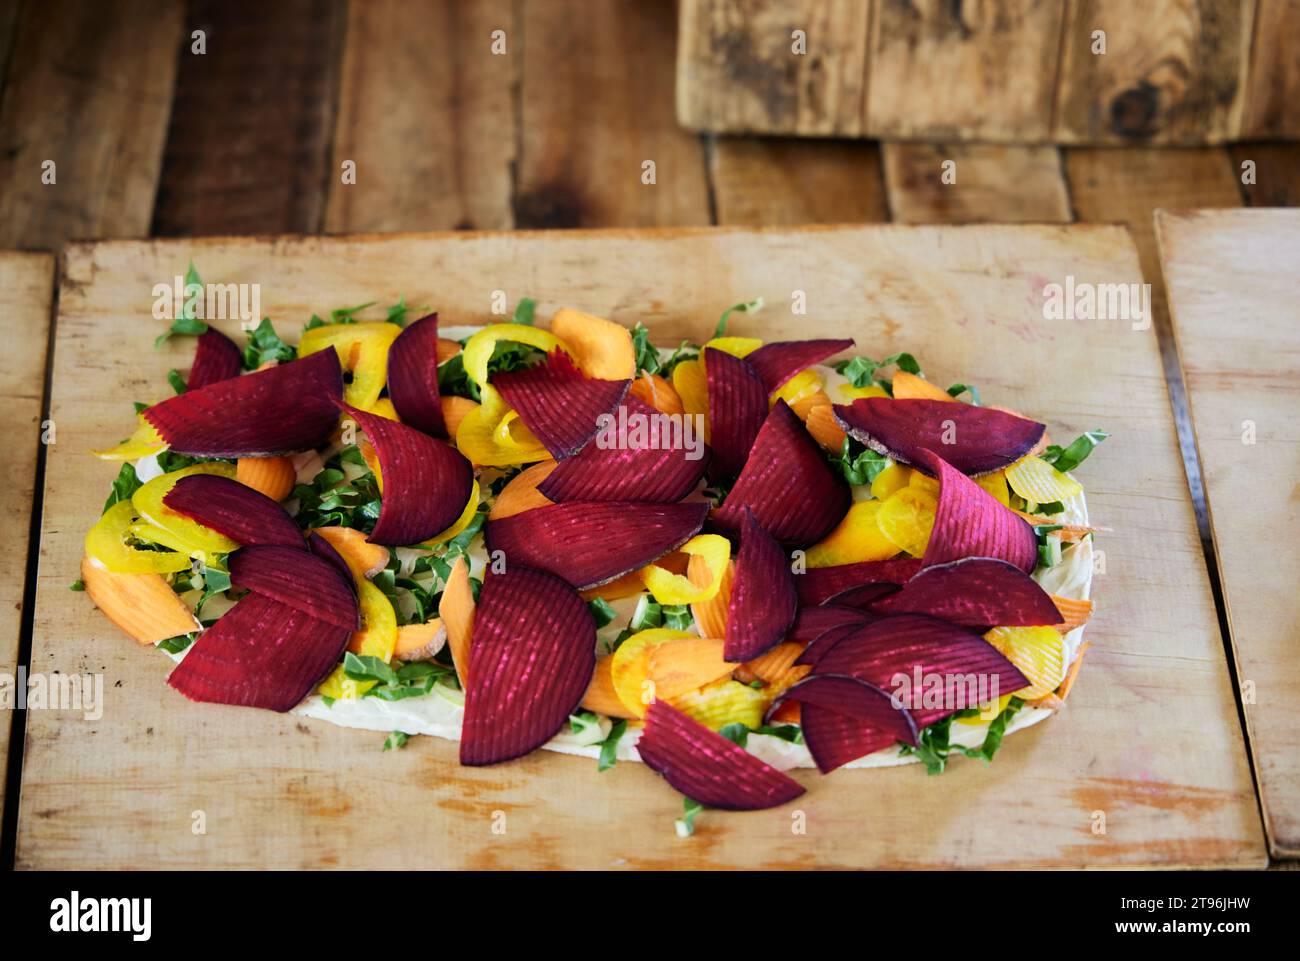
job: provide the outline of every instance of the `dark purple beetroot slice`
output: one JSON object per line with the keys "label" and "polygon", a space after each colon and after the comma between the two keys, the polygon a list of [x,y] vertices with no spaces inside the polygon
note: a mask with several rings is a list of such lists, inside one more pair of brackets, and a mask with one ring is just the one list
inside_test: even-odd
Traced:
{"label": "dark purple beetroot slice", "polygon": [[646,565],[681,546],[702,528],[707,512],[707,503],[659,504],[636,502],[570,502],[537,508],[494,521],[490,519],[485,527],[485,545],[490,554],[501,550],[508,569],[512,564],[548,571],[564,579],[580,590],[603,584]]}
{"label": "dark purple beetroot slice", "polygon": [[837,525],[848,510],[851,498],[848,486],[840,476],[832,471],[821,449],[783,400],[778,400],[764,421],[741,473],[722,505],[714,514],[714,523],[723,531],[734,535],[739,533],[746,507],[751,509],[759,523],[784,547],[802,547],[819,541]]}
{"label": "dark purple beetroot slice", "polygon": [[865,585],[902,585],[921,569],[921,562],[914,558],[897,558],[881,561],[871,561],[821,568],[810,568],[794,577],[800,605],[805,608],[826,603],[840,594]]}
{"label": "dark purple beetroot slice", "polygon": [[863,626],[872,619],[871,615],[857,609],[829,604],[824,606],[800,607],[797,612],[795,620],[785,638],[786,641],[807,644],[813,643],[819,637],[832,629],[847,625],[856,626]]}
{"label": "dark purple beetroot slice", "polygon": [[713,458],[709,470],[711,479],[729,479],[737,476],[744,466],[750,451],[768,413],[768,391],[758,373],[745,360],[713,348],[705,348],[704,355],[707,379],[708,411]]}
{"label": "dark purple beetroot slice", "polygon": [[162,500],[165,506],[243,545],[276,544],[300,550],[306,547],[302,533],[281,505],[267,496],[233,479],[215,475],[195,474],[180,478]]}
{"label": "dark purple beetroot slice", "polygon": [[898,592],[872,603],[871,610],[884,614],[926,614],[969,627],[987,629],[994,626],[1054,625],[1062,622],[1063,618],[1048,594],[1026,573],[1005,561],[991,558],[969,558],[923,569]]}
{"label": "dark purple beetroot slice", "polygon": [[282,712],[292,709],[334,668],[348,643],[351,631],[316,619],[296,609],[256,593],[249,593],[202,634],[168,678],[168,684],[192,700],[255,707]]}
{"label": "dark purple beetroot slice", "polygon": [[917,455],[941,482],[935,521],[922,562],[926,568],[970,557],[987,557],[1005,560],[1026,573],[1034,571],[1038,558],[1036,537],[1030,525],[973,481],[929,450],[920,450]]}
{"label": "dark purple beetroot slice", "polygon": [[978,634],[966,628],[931,617],[907,614],[882,618],[846,636],[819,655],[814,673],[845,674],[864,680],[892,694],[898,693],[913,713],[918,726],[923,727],[944,716],[1024,688],[1029,683],[1021,672],[1001,653]]}
{"label": "dark purple beetroot slice", "polygon": [[[657,425],[671,425],[671,420],[629,393],[615,413],[625,428],[614,431],[615,446],[602,446],[603,432],[576,454],[561,461],[539,486],[540,492],[553,502],[578,501],[635,501],[670,503],[678,501],[695,489],[709,462],[710,449],[698,435],[699,458],[686,442],[679,428],[676,434],[659,434]],[[645,429],[636,428],[638,423],[652,426]],[[665,440],[667,445],[658,445],[658,440]]]}
{"label": "dark purple beetroot slice", "polygon": [[372,543],[391,546],[412,545],[428,539],[448,529],[463,513],[470,497],[474,478],[472,465],[458,450],[412,427],[340,403],[340,407],[365,431],[378,456],[383,480],[383,493],[379,519],[368,539]]}
{"label": "dark purple beetroot slice", "polygon": [[459,762],[474,766],[493,764],[521,756],[543,745],[565,725],[570,714],[576,711],[591,682],[595,666],[596,625],[584,601],[566,582],[549,574],[516,566],[501,574],[491,574],[484,580],[475,611]]}
{"label": "dark purple beetroot slice", "polygon": [[291,362],[191,390],[146,409],[143,415],[176,453],[208,457],[273,456],[311,449],[327,441],[338,421],[337,402],[343,395],[342,373],[336,351],[323,351]]}
{"label": "dark purple beetroot slice", "polygon": [[352,573],[343,557],[331,543],[317,532],[313,531],[307,536],[307,546],[312,554],[328,563],[346,579],[349,584],[353,583]]}
{"label": "dark purple beetroot slice", "polygon": [[1001,469],[1017,461],[1032,449],[1043,437],[1045,425],[992,408],[926,399],[876,398],[858,398],[850,405],[835,405],[834,412],[837,421],[849,435],[880,453],[933,475],[932,468],[917,454],[924,449],[942,452],[945,460],[965,475],[982,474]]}
{"label": "dark purple beetroot slice", "polygon": [[864,614],[865,621],[858,623],[844,623],[831,628],[821,633],[812,640],[796,660],[795,664],[815,666],[823,654],[841,640],[853,634],[870,622],[870,618]]}
{"label": "dark purple beetroot slice", "polygon": [[350,577],[346,579],[329,562],[303,550],[279,545],[256,545],[243,548],[229,555],[229,571],[232,585],[270,598],[304,613],[320,621],[351,631],[357,630],[360,626],[357,600]]}
{"label": "dark purple beetroot slice", "polygon": [[705,806],[730,810],[758,810],[779,806],[801,796],[806,790],[795,781],[759,759],[732,741],[708,729],[663,701],[656,700],[647,709],[644,729],[636,746],[642,761],[665,778],[675,790]]}
{"label": "dark purple beetroot slice", "polygon": [[895,593],[900,589],[899,585],[888,583],[858,585],[835,595],[830,599],[837,605],[865,610],[870,609],[878,601]]}
{"label": "dark purple beetroot slice", "polygon": [[[800,727],[810,754],[821,773],[826,774],[853,761],[884,749],[896,746],[905,729],[896,725],[892,727],[884,727],[870,721],[813,704],[803,704],[800,713]],[[895,711],[895,715],[906,716],[907,712]],[[913,723],[920,727],[920,722],[914,719]]]}
{"label": "dark purple beetroot slice", "polygon": [[195,358],[186,383],[187,390],[193,390],[239,376],[242,371],[242,353],[233,340],[214,328],[210,328],[198,337]]}
{"label": "dark purple beetroot slice", "polygon": [[854,345],[853,339],[817,339],[813,340],[775,342],[763,345],[746,356],[745,360],[758,372],[768,393],[775,391],[796,374],[809,367],[822,362],[833,355]]}
{"label": "dark purple beetroot slice", "polygon": [[434,437],[445,438],[447,433],[441,407],[438,383],[438,334],[437,313],[432,313],[408,325],[389,348],[387,367],[387,387],[390,398],[402,422]]}
{"label": "dark purple beetroot slice", "polygon": [[904,706],[895,704],[890,693],[858,677],[817,672],[791,686],[776,699],[768,710],[768,718],[785,700],[793,700],[805,705],[813,705],[870,722],[876,727],[893,735],[893,739],[916,745],[917,728],[909,710]]}
{"label": "dark purple beetroot slice", "polygon": [[781,642],[794,622],[796,611],[796,594],[788,555],[759,524],[751,511],[746,510],[739,550],[736,561],[734,585],[729,601],[725,634],[724,657],[729,662],[740,663],[753,659]]}
{"label": "dark purple beetroot slice", "polygon": [[551,351],[545,362],[526,369],[496,375],[492,382],[505,400],[518,414],[523,423],[554,457],[560,459],[576,453],[600,430],[602,416],[613,412],[630,388],[630,380],[611,381],[585,377],[575,366],[567,354],[560,350]]}

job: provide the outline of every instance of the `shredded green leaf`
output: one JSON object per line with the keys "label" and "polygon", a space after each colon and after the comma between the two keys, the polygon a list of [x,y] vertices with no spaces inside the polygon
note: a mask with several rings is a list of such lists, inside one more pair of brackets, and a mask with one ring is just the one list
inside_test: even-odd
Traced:
{"label": "shredded green leaf", "polygon": [[1040,457],[1060,471],[1067,472],[1078,466],[1106,439],[1110,436],[1109,431],[1099,430],[1085,432],[1067,447],[1062,448],[1058,445],[1050,445]]}
{"label": "shredded green leaf", "polygon": [[382,750],[386,751],[393,750],[402,748],[409,740],[409,735],[401,731],[393,731],[387,737],[384,742]]}
{"label": "shredded green leaf", "polygon": [[[173,321],[169,329],[155,340],[155,348],[161,347],[171,336],[178,335],[198,336],[206,332],[209,328],[207,324],[198,318],[198,308],[203,302],[204,293],[202,281],[192,261],[185,276],[185,293],[180,314]],[[197,293],[190,288],[198,287]]]}
{"label": "shredded green leaf", "polygon": [[247,333],[247,341],[243,353],[243,366],[245,370],[254,370],[268,362],[285,363],[296,359],[296,349],[283,341],[278,335],[269,318],[263,318],[257,327]]}
{"label": "shredded green leaf", "polygon": [[674,822],[675,829],[678,836],[683,838],[692,836],[695,830],[695,823],[699,814],[703,809],[703,804],[683,795],[683,817]]}
{"label": "shredded green leaf", "polygon": [[713,337],[718,338],[726,336],[729,318],[733,312],[753,313],[759,311],[765,305],[762,296],[750,301],[736,304],[726,309],[722,314],[715,328]]}
{"label": "shredded green leaf", "polygon": [[829,455],[830,462],[841,474],[849,484],[857,486],[870,484],[888,465],[888,459],[875,451],[862,445],[847,436],[838,455]]}
{"label": "shredded green leaf", "polygon": [[598,764],[598,772],[603,771],[615,766],[617,759],[617,750],[619,742],[627,730],[628,724],[627,719],[616,719],[613,723],[610,732],[600,744],[601,749]]}

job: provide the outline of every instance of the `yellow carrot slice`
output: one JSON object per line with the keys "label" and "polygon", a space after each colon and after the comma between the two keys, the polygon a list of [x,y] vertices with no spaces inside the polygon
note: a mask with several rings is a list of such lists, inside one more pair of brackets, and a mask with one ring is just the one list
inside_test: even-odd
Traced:
{"label": "yellow carrot slice", "polygon": [[706,569],[712,575],[709,580],[696,583],[686,574],[673,573],[657,562],[640,569],[642,582],[659,603],[667,605],[692,604],[710,599],[716,596],[721,585],[722,577],[730,556],[730,543],[725,537],[715,534],[702,534],[690,539],[678,550],[686,555],[703,558]]}
{"label": "yellow carrot slice", "polygon": [[672,705],[705,726],[716,731],[729,724],[739,723],[751,728],[761,727],[763,715],[770,701],[769,697],[763,692],[736,681],[727,679],[715,682],[696,691],[683,694],[669,701]]}
{"label": "yellow carrot slice", "polygon": [[933,496],[922,490],[909,486],[896,491],[882,502],[876,518],[882,533],[900,549],[915,557],[920,557],[924,554],[936,516],[937,502]]}
{"label": "yellow carrot slice", "polygon": [[762,339],[734,336],[725,336],[711,339],[704,344],[701,353],[706,349],[711,348],[719,350],[738,358],[743,358],[763,345]]}
{"label": "yellow carrot slice", "polygon": [[1064,501],[1082,492],[1082,485],[1037,456],[1027,455],[1005,469],[1005,477],[1012,490],[1028,501],[1038,504],[1047,504]]}
{"label": "yellow carrot slice", "polygon": [[865,561],[885,560],[897,555],[899,547],[885,535],[878,523],[878,515],[883,502],[878,499],[854,502],[839,524],[820,542],[807,549],[806,562],[809,568],[828,567]]}
{"label": "yellow carrot slice", "polygon": [[1065,660],[1066,648],[1063,636],[1052,627],[995,627],[983,636],[1015,665],[1030,682],[1030,686],[1012,693],[1024,700],[1035,700],[1053,692],[1065,679],[1067,667]]}
{"label": "yellow carrot slice", "polygon": [[784,400],[792,409],[797,407],[800,401],[813,396],[821,391],[822,383],[821,376],[813,368],[807,368],[793,376],[769,396],[769,406],[774,406],[778,400]]}
{"label": "yellow carrot slice", "polygon": [[108,571],[89,557],[84,557],[81,564],[81,577],[87,593],[95,604],[112,622],[140,644],[154,644],[160,641],[199,630],[200,625],[189,609],[159,573],[115,573]]}
{"label": "yellow carrot slice", "polygon": [[673,640],[692,637],[690,633],[664,628],[656,628],[639,632],[625,639],[615,652],[611,664],[611,682],[617,695],[627,710],[637,717],[643,717],[647,705],[655,699],[655,685],[650,676],[650,661],[652,650],[655,646]]}
{"label": "yellow carrot slice", "polygon": [[912,472],[909,467],[896,463],[891,463],[872,481],[870,488],[872,496],[883,501],[896,491],[908,486]]}
{"label": "yellow carrot slice", "polygon": [[467,686],[470,647],[475,609],[475,603],[469,577],[469,566],[462,555],[457,559],[447,580],[439,605],[439,614],[447,632],[447,644],[463,689]]}
{"label": "yellow carrot slice", "polygon": [[281,456],[260,458],[246,457],[237,459],[235,479],[246,486],[258,491],[276,501],[282,501],[292,492],[296,479],[296,473],[290,458]]}
{"label": "yellow carrot slice", "polygon": [[982,488],[989,493],[1001,504],[1009,507],[1010,501],[1008,486],[1004,471],[997,471],[975,477],[972,479]]}
{"label": "yellow carrot slice", "polygon": [[893,397],[897,399],[927,399],[960,403],[950,395],[942,388],[918,376],[899,369],[895,374],[892,380]]}
{"label": "yellow carrot slice", "polygon": [[726,661],[723,655],[724,641],[717,638],[688,637],[659,644],[650,649],[649,676],[654,683],[656,697],[669,700],[730,675],[737,665]]}

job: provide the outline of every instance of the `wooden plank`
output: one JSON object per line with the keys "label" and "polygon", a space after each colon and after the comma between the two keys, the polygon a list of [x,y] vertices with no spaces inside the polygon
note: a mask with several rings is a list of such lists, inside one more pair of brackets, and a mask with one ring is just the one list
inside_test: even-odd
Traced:
{"label": "wooden plank", "polygon": [[[1237,137],[1241,130],[1252,34],[1253,0],[1150,0],[1139,5],[1126,0],[1069,0],[1057,93],[1055,138],[1060,142],[1089,143],[1220,143]],[[1092,52],[1097,29],[1105,32],[1105,55]]]}
{"label": "wooden plank", "polygon": [[[55,248],[71,237],[141,237],[148,233],[166,131],[184,17],[180,0],[119,0],[91,4],[70,0],[44,0],[24,5],[9,71],[15,82],[6,85],[0,110],[0,247]],[[42,184],[43,163],[55,162],[56,184]]]}
{"label": "wooden plank", "polygon": [[[511,195],[517,136],[512,88],[517,79],[524,41],[510,0],[371,0],[350,4],[339,113],[330,172],[326,229],[332,231],[438,229],[495,229],[512,227]],[[344,184],[341,167],[347,160],[356,163],[355,183]],[[505,53],[493,54],[493,31],[504,30]],[[586,55],[571,58],[584,63]]]}
{"label": "wooden plank", "polygon": [[868,63],[866,133],[884,139],[1041,141],[1050,137],[1057,62],[1064,10],[1059,0],[987,0],[981,3],[953,3],[940,0],[874,0]]}
{"label": "wooden plank", "polygon": [[1251,161],[1254,165],[1254,183],[1244,183],[1241,188],[1247,205],[1258,207],[1281,206],[1300,206],[1300,143],[1264,142],[1235,144],[1230,150],[1239,179],[1245,175],[1244,162]]}
{"label": "wooden plank", "polygon": [[[886,186],[893,220],[908,223],[1037,222],[1070,222],[1072,213],[1059,150],[1054,146],[1011,146],[976,144],[934,144],[888,142],[882,145]],[[945,183],[945,171],[951,181]]]}
{"label": "wooden plank", "polygon": [[191,0],[185,31],[204,30],[205,54],[194,53],[194,39],[186,40],[181,56],[152,230],[160,235],[317,232],[322,224],[337,75],[345,13],[344,0],[294,0],[269,5],[258,0]]}
{"label": "wooden plank", "polygon": [[[0,428],[8,440],[6,483],[0,486],[0,519],[6,532],[4,552],[0,552],[0,675],[12,680],[19,661],[21,624],[26,607],[25,589],[29,556],[29,533],[36,502],[36,473],[45,382],[46,354],[54,284],[54,256],[46,254],[0,252],[0,321],[6,346],[5,364],[0,365]],[[7,759],[14,712],[8,703],[0,713],[0,763]],[[0,810],[4,807],[5,778],[0,777]]]}
{"label": "wooden plank", "polygon": [[1300,274],[1300,210],[1205,211],[1158,213],[1157,232],[1210,507],[1214,539],[1267,832],[1273,853],[1280,857],[1300,857],[1300,718],[1294,708],[1294,693],[1300,685],[1300,651],[1296,644],[1300,610],[1295,589],[1300,580],[1300,485],[1300,432],[1295,415],[1300,406],[1300,329],[1296,313],[1296,279]]}
{"label": "wooden plank", "polygon": [[1300,4],[1292,0],[1257,0],[1255,19],[1255,38],[1249,76],[1243,131],[1245,137],[1279,137],[1300,138]]}
{"label": "wooden plank", "polygon": [[516,221],[519,227],[638,226],[701,225],[711,223],[704,149],[699,139],[678,126],[673,108],[673,58],[676,22],[672,5],[621,0],[551,0],[525,5],[521,132],[522,138],[515,206]]}
{"label": "wooden plank", "polygon": [[[677,116],[684,127],[737,133],[754,132],[827,136],[860,136],[866,80],[866,56],[870,5],[860,0],[681,0],[677,62]],[[799,52],[796,31],[802,31],[803,49]]]}
{"label": "wooden plank", "polygon": [[8,62],[12,53],[15,36],[22,5],[22,0],[0,0],[0,92],[6,83]]}
{"label": "wooden plank", "polygon": [[[62,432],[48,469],[33,658],[49,670],[103,669],[110,699],[99,723],[41,711],[30,719],[17,855],[21,867],[651,867],[1260,866],[1265,859],[1262,831],[1208,583],[1181,468],[1155,338],[1123,321],[1046,321],[1041,300],[1045,281],[1140,282],[1137,258],[1124,229],[1112,226],[920,227],[887,225],[751,231],[731,229],[125,242],[73,246],[60,299],[52,404]],[[771,339],[852,334],[872,356],[912,349],[936,379],[978,382],[985,399],[1042,416],[1058,439],[1101,426],[1115,434],[1082,472],[1109,562],[1094,583],[1093,649],[1064,715],[1008,739],[993,766],[958,761],[943,778],[927,778],[919,768],[798,775],[807,785],[807,834],[792,833],[789,809],[733,817],[708,812],[691,841],[671,836],[681,799],[643,766],[625,763],[597,777],[593,762],[543,753],[488,770],[459,768],[454,744],[420,738],[398,752],[380,752],[378,736],[267,713],[188,703],[163,684],[169,661],[124,639],[66,585],[75,574],[83,532],[113,471],[83,452],[131,423],[130,400],[156,392],[167,368],[186,365],[190,348],[174,341],[155,354],[142,292],[192,259],[214,283],[258,278],[266,311],[288,332],[313,311],[404,293],[468,324],[493,320],[488,292],[504,286],[537,296],[542,319],[566,302],[630,323],[643,319],[664,343],[704,335],[723,308],[758,295],[773,307],[744,321],[744,332]],[[795,289],[807,292],[807,316],[779,309]],[[1067,375],[1030,376],[1060,356],[1071,358]],[[194,811],[205,811],[207,834],[192,831]],[[507,832],[493,833],[494,812],[505,813]]]}
{"label": "wooden plank", "polygon": [[879,149],[875,143],[767,138],[721,138],[712,144],[710,172],[718,224],[772,226],[818,223],[859,223],[888,221]]}

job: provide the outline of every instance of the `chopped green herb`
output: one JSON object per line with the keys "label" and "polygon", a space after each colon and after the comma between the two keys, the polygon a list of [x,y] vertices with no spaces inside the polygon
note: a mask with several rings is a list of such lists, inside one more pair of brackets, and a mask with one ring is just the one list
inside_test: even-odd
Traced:
{"label": "chopped green herb", "polygon": [[797,744],[803,744],[802,730],[798,725],[790,724],[785,725],[765,726],[755,729],[754,733],[771,736]]}
{"label": "chopped green herb", "polygon": [[386,751],[402,748],[409,740],[409,735],[401,731],[392,731],[385,740],[383,746],[383,750]]}
{"label": "chopped green herb", "polygon": [[877,361],[864,356],[859,356],[833,364],[834,368],[846,378],[853,387],[861,388],[872,385],[889,386],[889,381],[879,379],[875,376],[878,369],[893,365],[906,372],[917,375],[921,374],[920,366],[911,353],[901,352]]}
{"label": "chopped green herb", "polygon": [[662,607],[663,626],[673,630],[688,631],[694,624],[694,617],[690,605],[667,605]]}
{"label": "chopped green herb", "polygon": [[203,284],[192,261],[185,276],[184,297],[180,314],[173,321],[169,329],[155,340],[155,347],[159,349],[172,335],[186,335],[197,336],[203,334],[209,329],[207,324],[198,318],[198,306],[203,303],[204,293]]}
{"label": "chopped green herb", "polygon": [[661,605],[653,601],[649,594],[641,594],[629,624],[630,629],[635,632],[663,626],[663,609]]}
{"label": "chopped green herb", "polygon": [[128,462],[123,464],[112,485],[112,490],[104,505],[103,512],[107,512],[108,509],[118,502],[129,499],[143,484],[138,478],[133,464]]}
{"label": "chopped green herb", "polygon": [[177,395],[183,394],[188,390],[185,378],[176,370],[172,368],[167,375],[167,380]]}
{"label": "chopped green herb", "polygon": [[964,393],[970,392],[971,397],[971,402],[973,406],[981,406],[981,398],[978,388],[972,385],[959,383],[951,385],[947,390],[947,393],[954,398],[958,398]]}
{"label": "chopped green herb", "polygon": [[531,298],[525,297],[520,300],[516,306],[512,319],[514,323],[523,325],[532,326],[535,320],[535,301]]}
{"label": "chopped green herb", "polygon": [[733,742],[742,748],[746,746],[749,730],[744,724],[736,722],[725,725],[719,729],[718,733],[725,738]]}
{"label": "chopped green herb", "polygon": [[840,453],[829,458],[833,466],[837,468],[846,481],[851,485],[860,486],[872,483],[880,473],[884,471],[889,462],[887,458],[873,450],[862,445],[846,436]]}
{"label": "chopped green herb", "polygon": [[683,817],[674,822],[675,829],[678,836],[683,838],[692,836],[695,830],[695,820],[703,809],[703,805],[693,799],[683,796]]}
{"label": "chopped green herb", "polygon": [[617,759],[617,750],[619,742],[627,729],[628,723],[626,719],[616,719],[613,724],[609,733],[600,744],[601,749],[598,764],[598,772],[603,771],[615,766]]}
{"label": "chopped green herb", "polygon": [[170,638],[160,641],[156,645],[156,647],[174,655],[182,652],[192,645],[198,636],[198,631]]}
{"label": "chopped green herb", "polygon": [[286,343],[278,336],[272,323],[269,318],[263,318],[257,327],[247,333],[247,341],[243,353],[243,366],[245,370],[254,370],[268,362],[285,363],[296,358],[296,349]]}
{"label": "chopped green herb", "polygon": [[1109,432],[1102,430],[1086,431],[1067,447],[1062,448],[1058,445],[1050,445],[1040,457],[1064,473],[1072,470],[1080,464],[1094,451],[1097,446],[1110,436]]}
{"label": "chopped green herb", "polygon": [[761,309],[765,305],[761,296],[750,301],[736,304],[726,309],[720,317],[712,337],[717,338],[726,336],[729,318],[733,312],[754,313]]}
{"label": "chopped green herb", "polygon": [[85,592],[85,585],[83,580],[79,579],[72,582],[69,588],[71,591],[80,592]]}
{"label": "chopped green herb", "polygon": [[602,628],[610,623],[616,618],[617,614],[613,607],[603,598],[595,598],[587,604],[598,629]]}

